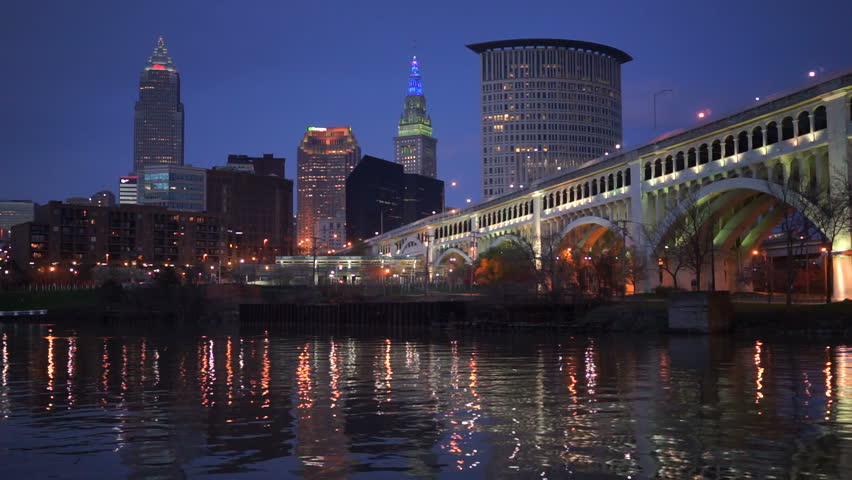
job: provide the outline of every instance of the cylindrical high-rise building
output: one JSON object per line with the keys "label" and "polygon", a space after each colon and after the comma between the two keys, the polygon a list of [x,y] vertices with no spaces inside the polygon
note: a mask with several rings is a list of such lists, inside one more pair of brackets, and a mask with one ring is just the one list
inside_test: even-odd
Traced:
{"label": "cylindrical high-rise building", "polygon": [[621,65],[633,59],[621,50],[595,43],[557,39],[517,39],[472,44],[467,47],[480,55],[481,71],[482,163],[482,192],[485,199],[508,193],[526,183],[574,167],[612,151],[622,142]]}

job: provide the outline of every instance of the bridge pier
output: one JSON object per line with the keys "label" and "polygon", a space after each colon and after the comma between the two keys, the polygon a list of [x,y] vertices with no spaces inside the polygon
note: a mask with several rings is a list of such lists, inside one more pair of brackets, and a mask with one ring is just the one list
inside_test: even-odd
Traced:
{"label": "bridge pier", "polygon": [[834,255],[832,260],[833,284],[833,288],[832,297],[833,301],[840,301],[848,299],[852,299],[852,256],[844,254]]}

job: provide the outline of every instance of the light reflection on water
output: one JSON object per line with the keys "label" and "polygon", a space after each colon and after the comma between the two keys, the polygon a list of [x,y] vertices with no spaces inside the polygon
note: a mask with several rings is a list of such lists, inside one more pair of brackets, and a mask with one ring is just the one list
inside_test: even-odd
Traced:
{"label": "light reflection on water", "polygon": [[510,476],[549,478],[852,478],[852,413],[849,383],[852,348],[835,344],[697,337],[622,338],[473,336],[351,338],[330,336],[285,336],[271,332],[216,334],[120,335],[9,325],[0,327],[0,461],[10,478],[36,477],[83,478],[93,477],[179,478],[217,475],[223,478],[303,477],[308,478],[386,477],[483,478]]}

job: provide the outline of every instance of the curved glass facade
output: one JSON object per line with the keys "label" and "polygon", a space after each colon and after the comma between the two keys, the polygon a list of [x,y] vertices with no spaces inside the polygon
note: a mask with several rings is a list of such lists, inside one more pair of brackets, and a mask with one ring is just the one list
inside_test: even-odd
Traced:
{"label": "curved glass facade", "polygon": [[613,151],[622,141],[621,76],[620,65],[631,58],[624,52],[600,45],[560,40],[523,40],[514,44],[510,41],[494,42],[468,46],[481,55],[482,180],[483,198],[489,198],[508,193],[524,184],[560,171],[569,169]]}

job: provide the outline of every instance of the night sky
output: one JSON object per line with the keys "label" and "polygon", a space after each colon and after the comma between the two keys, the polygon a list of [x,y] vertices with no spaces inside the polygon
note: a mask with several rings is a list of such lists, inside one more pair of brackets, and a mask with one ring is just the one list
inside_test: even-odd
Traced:
{"label": "night sky", "polygon": [[[0,14],[2,73],[0,87],[0,198],[44,201],[91,194],[100,189],[117,190],[117,177],[131,170],[133,108],[137,97],[138,75],[161,34],[181,74],[186,117],[186,164],[205,167],[223,164],[228,153],[260,154],[265,152],[287,157],[287,178],[295,178],[296,149],[307,125],[351,125],[364,153],[393,160],[392,141],[402,109],[411,54],[420,58],[425,93],[438,144],[439,177],[448,182],[447,205],[457,206],[480,196],[478,57],[465,44],[512,38],[566,38],[603,43],[627,51],[635,60],[623,66],[623,110],[625,146],[641,144],[652,136],[651,100],[654,92],[669,87],[675,92],[658,97],[658,132],[695,124],[697,111],[710,108],[715,116],[746,106],[757,97],[807,84],[809,70],[827,73],[852,67],[852,1],[656,1],[592,2],[556,1],[306,2],[110,1],[8,1]],[[448,188],[451,180],[459,181],[457,189]]]}

